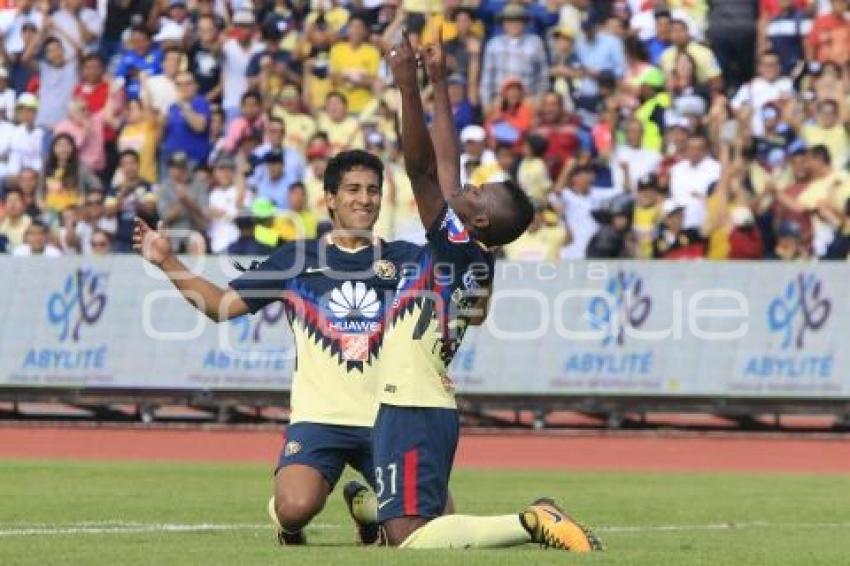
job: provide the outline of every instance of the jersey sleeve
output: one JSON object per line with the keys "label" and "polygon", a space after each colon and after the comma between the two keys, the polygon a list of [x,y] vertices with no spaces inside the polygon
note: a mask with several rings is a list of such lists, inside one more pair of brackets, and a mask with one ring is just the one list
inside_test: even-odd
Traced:
{"label": "jersey sleeve", "polygon": [[285,245],[261,263],[252,265],[249,269],[229,283],[230,287],[237,292],[249,308],[251,313],[255,313],[269,304],[281,299],[283,294],[288,288],[295,275],[296,250],[294,246]]}
{"label": "jersey sleeve", "polygon": [[460,219],[450,207],[446,205],[426,234],[432,255],[435,273],[438,278],[444,277],[448,272],[453,272],[456,286],[471,289],[489,285],[493,277],[493,256],[482,244],[471,237]]}

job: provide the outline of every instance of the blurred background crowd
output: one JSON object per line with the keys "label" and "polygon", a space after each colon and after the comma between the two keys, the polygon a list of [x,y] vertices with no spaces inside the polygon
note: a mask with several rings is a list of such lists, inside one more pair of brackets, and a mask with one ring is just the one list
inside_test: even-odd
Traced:
{"label": "blurred background crowd", "polygon": [[[850,13],[845,0],[255,0],[5,0],[0,7],[0,158],[0,252],[18,256],[129,253],[134,216],[165,225],[181,253],[265,254],[282,241],[315,236],[328,226],[321,181],[327,160],[342,149],[363,148],[378,154],[386,163],[382,212],[377,231],[386,238],[425,240],[399,148],[399,98],[381,54],[407,30],[415,46],[442,36],[451,73],[448,85],[462,154],[462,181],[478,185],[511,177],[533,197],[538,212],[526,235],[502,251],[510,259],[554,261],[563,258],[847,259],[850,248],[850,178],[847,173],[850,78]],[[422,93],[430,113],[430,87],[422,74]]]}

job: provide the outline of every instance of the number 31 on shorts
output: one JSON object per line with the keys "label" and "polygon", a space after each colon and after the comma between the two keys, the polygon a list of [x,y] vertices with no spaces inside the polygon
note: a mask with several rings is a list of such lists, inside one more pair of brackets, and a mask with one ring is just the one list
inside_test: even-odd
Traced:
{"label": "number 31 on shorts", "polygon": [[383,467],[378,466],[375,469],[376,495],[379,500],[385,495],[390,496],[395,496],[397,492],[397,464],[392,462]]}

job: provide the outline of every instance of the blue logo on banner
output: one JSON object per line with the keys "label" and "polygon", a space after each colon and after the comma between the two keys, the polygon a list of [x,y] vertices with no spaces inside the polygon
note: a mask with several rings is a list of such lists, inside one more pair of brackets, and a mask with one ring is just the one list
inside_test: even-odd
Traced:
{"label": "blue logo on banner", "polygon": [[[786,284],[784,291],[770,302],[767,309],[767,325],[770,332],[781,334],[782,340],[779,347],[786,352],[780,355],[769,354],[749,357],[743,369],[744,375],[765,378],[795,379],[804,378],[829,378],[833,376],[834,362],[832,352],[814,352],[804,346],[808,332],[817,332],[827,324],[831,311],[831,300],[827,298],[822,282],[813,274],[800,274]],[[827,393],[820,385],[811,386],[804,383],[799,389],[775,389],[780,392],[807,393]]]}
{"label": "blue logo on banner", "polygon": [[782,349],[789,349],[793,346],[798,350],[803,350],[806,332],[810,331],[817,332],[827,323],[831,310],[831,301],[825,295],[821,281],[813,274],[805,275],[801,273],[787,284],[783,294],[770,302],[768,309],[768,326],[771,332],[782,334],[783,339],[781,345]]}
{"label": "blue logo on banner", "polygon": [[107,303],[107,296],[105,292],[106,273],[95,273],[92,269],[80,268],[66,277],[62,290],[53,293],[49,296],[47,304],[47,313],[50,324],[59,328],[59,340],[65,342],[69,338],[75,342],[79,341],[81,326],[86,325],[92,325],[96,323],[103,313]]}
{"label": "blue logo on banner", "polygon": [[62,372],[76,370],[92,371],[106,369],[108,351],[105,344],[92,344],[81,340],[81,328],[85,325],[92,326],[101,318],[107,305],[106,282],[109,273],[96,272],[92,269],[82,267],[67,276],[61,289],[48,295],[46,306],[47,321],[58,330],[58,338],[60,342],[71,342],[65,346],[32,348],[28,350],[21,365],[23,370],[49,370]]}
{"label": "blue logo on banner", "polygon": [[646,321],[650,314],[652,306],[651,298],[645,293],[643,279],[634,271],[627,273],[621,270],[607,281],[605,289],[606,297],[595,297],[588,303],[587,314],[592,328],[604,331],[603,345],[607,346],[614,342],[619,346],[624,346],[626,328],[640,328]]}

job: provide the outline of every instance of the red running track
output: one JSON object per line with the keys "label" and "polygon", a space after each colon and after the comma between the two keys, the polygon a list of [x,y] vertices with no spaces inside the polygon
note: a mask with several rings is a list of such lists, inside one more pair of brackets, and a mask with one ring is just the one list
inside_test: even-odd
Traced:
{"label": "red running track", "polygon": [[[462,437],[456,462],[459,467],[479,469],[611,470],[634,471],[771,471],[825,473],[850,473],[850,439],[841,437],[815,438],[732,436],[717,437],[645,436],[603,434],[591,436],[567,436],[524,434],[467,434]],[[125,428],[25,426],[8,427],[0,427],[0,458],[198,461],[218,461],[274,464],[280,447],[280,433],[266,430]]]}

